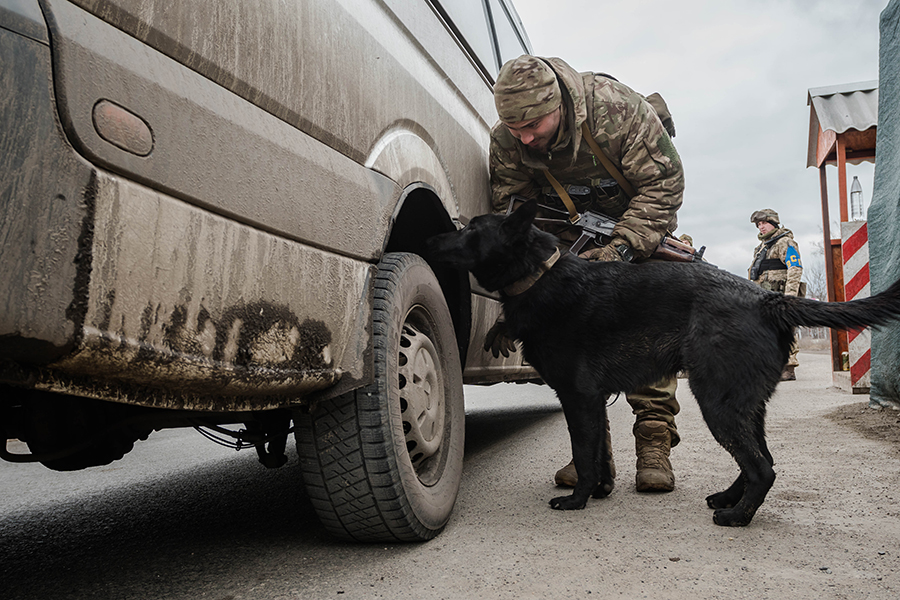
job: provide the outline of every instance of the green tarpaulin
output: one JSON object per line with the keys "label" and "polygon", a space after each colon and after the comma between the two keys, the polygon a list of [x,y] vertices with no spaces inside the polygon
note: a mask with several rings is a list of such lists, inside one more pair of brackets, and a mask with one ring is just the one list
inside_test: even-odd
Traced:
{"label": "green tarpaulin", "polygon": [[[900,277],[900,67],[900,0],[891,0],[881,14],[880,25],[878,126],[876,144],[877,152],[874,191],[868,217],[871,286],[873,294],[883,290]],[[872,404],[900,408],[900,326],[894,324],[872,332],[871,377],[870,397]]]}

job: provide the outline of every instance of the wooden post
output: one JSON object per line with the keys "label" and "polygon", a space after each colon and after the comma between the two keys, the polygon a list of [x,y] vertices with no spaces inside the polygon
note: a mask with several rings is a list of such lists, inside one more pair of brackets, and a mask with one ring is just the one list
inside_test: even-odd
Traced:
{"label": "wooden post", "polygon": [[835,301],[834,268],[831,250],[830,221],[828,201],[826,165],[824,162],[819,168],[820,178],[820,190],[823,230],[823,247],[826,275],[827,301]]}
{"label": "wooden post", "polygon": [[836,139],[837,153],[838,181],[840,208],[840,223],[849,222],[848,201],[846,163],[846,143],[840,135]]}
{"label": "wooden post", "polygon": [[[833,283],[835,290],[835,302],[845,302],[842,249],[840,239],[832,240],[829,248],[833,263],[834,271]],[[831,329],[830,334],[832,350],[833,368],[834,371],[843,371],[842,354],[848,351],[848,337],[846,331]]]}
{"label": "wooden post", "polygon": [[[830,233],[830,221],[828,201],[826,163],[824,163],[819,167],[820,177],[820,191],[822,210],[823,236],[823,245],[826,276],[827,300],[831,302],[837,301],[837,292],[835,262],[835,251]],[[832,371],[838,371],[842,369],[841,351],[841,332],[829,328],[829,336],[831,349]],[[836,252],[841,253],[839,244]]]}

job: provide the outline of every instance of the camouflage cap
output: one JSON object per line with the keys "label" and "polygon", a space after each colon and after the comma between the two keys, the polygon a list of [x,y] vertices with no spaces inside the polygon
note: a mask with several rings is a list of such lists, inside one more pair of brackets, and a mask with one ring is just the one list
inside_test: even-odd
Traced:
{"label": "camouflage cap", "polygon": [[766,221],[771,223],[776,226],[780,225],[779,217],[777,212],[771,209],[764,209],[753,212],[751,216],[750,221],[755,224],[757,223]]}
{"label": "camouflage cap", "polygon": [[530,55],[524,55],[506,62],[501,69],[494,87],[494,99],[500,119],[505,123],[516,123],[544,116],[561,105],[562,96],[555,72],[542,60]]}

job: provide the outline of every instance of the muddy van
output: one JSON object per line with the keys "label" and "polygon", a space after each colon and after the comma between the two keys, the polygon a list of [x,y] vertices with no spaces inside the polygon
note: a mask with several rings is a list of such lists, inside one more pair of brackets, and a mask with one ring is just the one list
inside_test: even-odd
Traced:
{"label": "muddy van", "polygon": [[490,127],[496,120],[490,87],[503,61],[529,50],[529,43],[510,0],[254,0],[0,0],[0,280],[0,422],[3,459],[70,471],[117,461],[156,430],[189,426],[230,440],[235,447],[255,447],[262,464],[274,468],[297,460],[286,441],[294,437],[306,491],[327,530],[341,537],[367,541],[426,540],[441,532],[453,508],[462,472],[464,429],[463,384],[533,379],[535,374],[518,356],[496,360],[479,346],[500,310],[496,299],[475,289],[467,274],[434,268],[423,257],[424,240],[489,210],[487,152]]}

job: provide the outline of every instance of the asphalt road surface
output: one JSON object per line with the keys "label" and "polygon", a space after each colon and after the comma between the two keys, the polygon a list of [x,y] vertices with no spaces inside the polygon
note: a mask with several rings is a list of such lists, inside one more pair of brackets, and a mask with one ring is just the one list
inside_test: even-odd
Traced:
{"label": "asphalt road surface", "polygon": [[584,511],[551,511],[546,501],[558,494],[551,475],[569,459],[566,424],[550,389],[535,385],[467,388],[467,451],[462,489],[450,523],[442,534],[427,544],[366,545],[337,542],[322,531],[304,495],[295,459],[282,469],[270,471],[258,465],[253,450],[236,453],[210,443],[191,430],[156,433],[116,464],[74,473],[56,473],[39,466],[0,463],[0,599],[191,599],[231,600],[508,598],[803,599],[900,599],[900,451],[886,441],[862,434],[825,416],[843,406],[868,401],[832,388],[827,355],[802,353],[797,382],[783,382],[769,406],[768,437],[779,478],[750,527],[735,529],[715,527],[703,498],[727,486],[737,474],[735,464],[710,436],[683,380],[679,387],[681,444],[671,453],[677,476],[676,491],[659,496],[635,493],[632,416],[623,397],[609,409],[618,475],[616,491],[607,499],[591,500]]}

